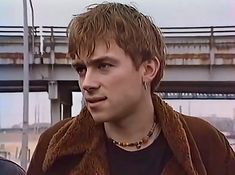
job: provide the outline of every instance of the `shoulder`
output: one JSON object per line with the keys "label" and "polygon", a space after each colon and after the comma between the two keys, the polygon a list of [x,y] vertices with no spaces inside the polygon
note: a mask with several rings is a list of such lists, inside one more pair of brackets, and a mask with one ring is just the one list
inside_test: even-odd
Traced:
{"label": "shoulder", "polygon": [[43,140],[45,138],[49,139],[49,141],[51,137],[52,138],[54,134],[58,132],[58,130],[70,121],[74,119],[76,117],[70,117],[72,118],[67,118],[58,122],[50,127],[45,131],[42,133],[39,139],[39,142]]}
{"label": "shoulder", "polygon": [[5,159],[1,157],[0,158],[0,167],[1,173],[5,174],[6,175],[10,174],[21,175],[25,175],[25,171],[17,164],[7,159]]}
{"label": "shoulder", "polygon": [[70,117],[72,118],[67,118],[58,122],[50,127],[40,135],[37,146],[37,149],[43,150],[47,150],[47,148],[51,140],[56,133],[60,131],[59,130],[63,127],[67,125],[71,125],[69,124],[77,117]]}
{"label": "shoulder", "polygon": [[195,140],[198,141],[203,140],[203,144],[206,141],[210,142],[210,144],[213,144],[215,142],[219,142],[222,144],[224,144],[227,140],[225,136],[217,129],[208,122],[202,119],[197,117],[187,116],[183,115],[182,117],[186,124],[186,126],[190,131]]}
{"label": "shoulder", "polygon": [[182,123],[184,123],[185,130],[188,136],[191,135],[197,146],[202,158],[204,163],[209,167],[214,170],[216,168],[213,166],[217,166],[217,169],[225,169],[226,166],[229,173],[230,171],[234,173],[235,169],[235,155],[226,137],[218,130],[206,121],[200,118],[187,116],[182,115],[181,118]]}
{"label": "shoulder", "polygon": [[197,135],[206,137],[207,135],[209,136],[216,134],[217,134],[220,132],[208,122],[200,118],[196,117],[189,116],[183,115],[182,116],[181,120],[183,119],[185,122],[187,126],[190,130],[192,134],[196,136]]}
{"label": "shoulder", "polygon": [[205,145],[205,143],[207,143],[207,147],[216,143],[220,145],[223,145],[227,140],[225,136],[213,126],[209,123],[201,118],[182,115],[181,118],[181,122],[182,120],[184,124],[185,122],[185,128],[189,130],[192,135],[194,139],[198,144],[202,144]]}
{"label": "shoulder", "polygon": [[40,175],[44,174],[42,168],[42,166],[45,156],[46,153],[51,140],[53,137],[60,129],[61,128],[66,125],[69,124],[70,121],[74,120],[75,117],[71,118],[68,118],[61,121],[60,121],[49,128],[44,132],[41,135],[39,139],[36,147],[32,157],[30,163],[27,173],[27,175]]}

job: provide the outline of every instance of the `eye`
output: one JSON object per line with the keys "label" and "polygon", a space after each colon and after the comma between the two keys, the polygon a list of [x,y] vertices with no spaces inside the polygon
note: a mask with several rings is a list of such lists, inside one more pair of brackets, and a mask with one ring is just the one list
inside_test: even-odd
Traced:
{"label": "eye", "polygon": [[73,67],[75,68],[75,69],[79,75],[80,76],[85,76],[87,70],[86,66],[82,65],[78,65]]}
{"label": "eye", "polygon": [[112,68],[112,65],[108,63],[101,63],[98,65],[98,69],[103,70],[101,71],[106,71],[110,69],[111,66]]}

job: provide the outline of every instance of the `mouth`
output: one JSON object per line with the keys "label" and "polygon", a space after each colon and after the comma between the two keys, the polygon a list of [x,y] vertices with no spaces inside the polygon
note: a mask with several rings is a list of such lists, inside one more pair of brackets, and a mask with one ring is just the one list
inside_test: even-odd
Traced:
{"label": "mouth", "polygon": [[98,104],[98,103],[102,102],[108,98],[106,97],[88,97],[90,98],[85,98],[87,103],[88,103],[90,107],[91,107]]}

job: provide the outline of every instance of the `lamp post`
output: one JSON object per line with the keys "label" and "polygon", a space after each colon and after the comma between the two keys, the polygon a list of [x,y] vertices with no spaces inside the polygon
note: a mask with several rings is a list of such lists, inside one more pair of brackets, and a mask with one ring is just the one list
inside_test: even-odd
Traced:
{"label": "lamp post", "polygon": [[27,162],[28,142],[28,117],[29,111],[28,113],[29,97],[29,47],[28,36],[29,34],[28,29],[27,10],[27,0],[23,0],[23,13],[24,31],[24,56],[23,75],[24,75],[23,82],[23,125],[22,138],[21,157],[21,165],[26,171],[27,167]]}

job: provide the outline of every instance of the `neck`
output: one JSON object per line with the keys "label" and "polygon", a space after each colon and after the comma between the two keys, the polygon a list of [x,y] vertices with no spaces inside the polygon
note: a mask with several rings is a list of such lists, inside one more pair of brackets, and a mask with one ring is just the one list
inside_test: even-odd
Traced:
{"label": "neck", "polygon": [[[132,110],[128,116],[123,116],[121,120],[116,121],[112,122],[105,122],[104,125],[105,131],[108,137],[116,141],[121,142],[125,142],[129,143],[136,142],[140,140],[147,135],[149,131],[152,127],[155,119],[154,113],[154,109],[151,97],[146,100],[142,100],[142,102]],[[132,151],[136,149],[137,148],[124,148],[124,149]],[[148,145],[152,143],[150,140],[143,148],[147,147]],[[153,136],[154,138],[154,133]]]}

